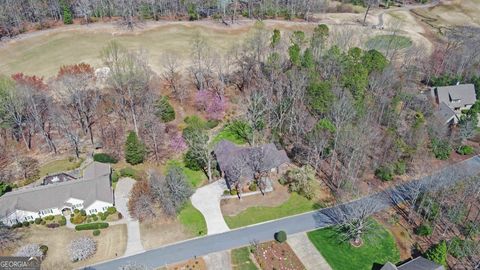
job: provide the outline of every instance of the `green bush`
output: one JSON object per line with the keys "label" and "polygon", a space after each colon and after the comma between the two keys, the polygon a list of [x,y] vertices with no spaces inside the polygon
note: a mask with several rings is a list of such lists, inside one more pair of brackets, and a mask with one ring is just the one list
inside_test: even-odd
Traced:
{"label": "green bush", "polygon": [[98,221],[98,217],[96,216],[94,216],[92,217],[93,221]]}
{"label": "green bush", "polygon": [[421,225],[416,228],[415,232],[417,235],[424,236],[430,236],[432,234],[433,230],[433,228],[427,223],[422,223]]}
{"label": "green bush", "polygon": [[467,221],[463,227],[462,229],[462,233],[465,237],[472,238],[472,239],[476,237],[480,234],[480,224],[476,223],[472,221]]}
{"label": "green bush", "polygon": [[230,191],[230,195],[237,195],[238,193],[236,189],[231,189]]}
{"label": "green bush", "polygon": [[36,218],[35,220],[35,224],[39,225],[40,223],[41,225],[42,219],[40,218]]}
{"label": "green bush", "polygon": [[275,240],[279,242],[280,243],[282,243],[286,241],[287,239],[287,235],[285,231],[279,231],[274,234],[274,236]]}
{"label": "green bush", "polygon": [[96,229],[97,230],[93,230],[93,236],[97,236],[100,235],[100,230]]}
{"label": "green bush", "polygon": [[447,267],[447,245],[445,240],[442,240],[441,242],[436,245],[432,246],[425,254],[425,257],[430,260],[437,263]]}
{"label": "green bush", "polygon": [[106,220],[107,216],[106,214],[101,214],[103,215],[99,215],[101,220],[104,221]]}
{"label": "green bush", "polygon": [[80,215],[85,217],[86,216],[86,212],[83,208],[80,212]]}
{"label": "green bush", "polygon": [[156,112],[156,116],[163,120],[161,121],[166,123],[174,120],[175,118],[175,111],[173,107],[169,102],[168,97],[164,96],[157,101],[156,107],[157,111]]}
{"label": "green bush", "polygon": [[473,255],[473,253],[476,249],[474,240],[467,239],[465,240],[458,237],[453,237],[448,243],[448,247],[447,249],[449,254],[456,258],[462,258]]}
{"label": "green bush", "polygon": [[112,163],[114,164],[118,162],[119,161],[115,158],[105,153],[96,153],[98,154],[94,154],[93,159],[95,161],[103,163]]}
{"label": "green bush", "polygon": [[117,212],[116,208],[112,206],[113,207],[108,207],[107,210],[108,215],[111,215]]}
{"label": "green bush", "polygon": [[46,221],[44,220],[42,220],[41,223],[41,225],[46,225]]}
{"label": "green bush", "polygon": [[393,171],[391,167],[389,166],[381,166],[375,170],[375,176],[379,178],[380,180],[385,181],[389,181],[393,180]]}
{"label": "green bush", "polygon": [[74,213],[77,214],[81,211],[78,209],[74,209]]}
{"label": "green bush", "polygon": [[437,159],[444,160],[448,159],[452,150],[451,146],[450,145],[447,141],[435,139],[432,139],[431,142],[431,148],[433,153]]}
{"label": "green bush", "polygon": [[60,226],[65,226],[66,224],[66,218],[63,216],[62,216],[59,222]]}
{"label": "green bush", "polygon": [[113,183],[119,182],[118,181],[120,177],[121,177],[120,172],[116,171],[113,171],[112,174],[111,179]]}
{"label": "green bush", "polygon": [[40,249],[42,252],[44,256],[46,256],[48,251],[48,246],[44,245],[42,245],[41,244]]}
{"label": "green bush", "polygon": [[91,230],[108,228],[109,226],[109,224],[105,222],[97,222],[95,223],[91,223],[76,225],[75,228],[77,231],[86,230]]}
{"label": "green bush", "polygon": [[83,223],[86,219],[86,216],[83,216],[79,214],[76,215],[72,218],[70,219],[71,223],[75,224],[79,224]]}
{"label": "green bush", "polygon": [[255,183],[251,183],[249,186],[249,190],[252,191],[256,191],[257,189],[257,184]]}
{"label": "green bush", "polygon": [[468,145],[464,145],[460,146],[457,150],[457,153],[461,155],[470,155],[474,153],[474,151],[473,147],[472,147]]}
{"label": "green bush", "polygon": [[208,129],[212,129],[216,127],[217,127],[220,122],[221,121],[215,120],[210,120],[206,121],[205,127]]}
{"label": "green bush", "polygon": [[394,173],[397,175],[402,175],[406,173],[406,165],[405,161],[398,161],[394,163]]}
{"label": "green bush", "polygon": [[21,224],[25,227],[27,227],[31,224],[27,221],[25,221]]}
{"label": "green bush", "polygon": [[50,221],[54,219],[55,217],[51,215],[47,216],[43,219],[45,219]]}
{"label": "green bush", "polygon": [[130,131],[127,137],[125,144],[125,158],[126,162],[132,165],[136,165],[142,163],[143,163],[146,153],[146,149],[144,143],[140,140],[135,132],[131,131]]}

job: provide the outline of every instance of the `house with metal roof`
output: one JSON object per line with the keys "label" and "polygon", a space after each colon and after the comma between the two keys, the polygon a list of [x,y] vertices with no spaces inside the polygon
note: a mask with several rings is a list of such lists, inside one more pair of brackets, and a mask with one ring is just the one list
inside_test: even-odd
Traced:
{"label": "house with metal roof", "polygon": [[87,214],[92,214],[105,211],[114,204],[113,190],[111,186],[111,169],[109,165],[96,162],[93,162],[85,168],[82,178],[76,179],[71,181],[55,182],[40,186],[16,190],[8,193],[0,197],[0,221],[5,225],[10,226],[20,222],[30,221],[52,215],[60,215],[67,210],[71,211],[75,209],[85,210]]}
{"label": "house with metal roof", "polygon": [[388,262],[379,270],[445,270],[444,266],[440,265],[425,258],[421,257],[418,257],[405,263],[399,266],[397,266],[389,262]]}
{"label": "house with metal roof", "polygon": [[471,108],[477,99],[474,84],[458,84],[451,86],[433,87],[431,93],[439,107],[436,113],[437,117],[442,120],[446,124],[454,124],[458,123],[460,115],[461,115],[463,110],[467,110]]}

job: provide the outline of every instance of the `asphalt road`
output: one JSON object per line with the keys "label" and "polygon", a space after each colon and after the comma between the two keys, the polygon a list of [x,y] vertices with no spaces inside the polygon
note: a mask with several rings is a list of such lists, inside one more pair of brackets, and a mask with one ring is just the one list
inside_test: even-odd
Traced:
{"label": "asphalt road", "polygon": [[147,251],[142,253],[109,261],[86,268],[92,270],[114,270],[130,262],[143,264],[154,269],[165,265],[187,260],[196,256],[201,256],[211,253],[247,245],[255,240],[260,242],[272,240],[275,232],[283,230],[290,234],[314,230],[336,224],[338,215],[342,209],[350,209],[367,201],[374,202],[375,211],[380,211],[390,207],[399,202],[407,199],[417,189],[432,189],[436,187],[451,185],[460,180],[480,173],[480,158],[476,156],[472,158],[446,168],[432,175],[400,185],[396,188],[383,191],[345,204],[319,210],[242,228],[219,234],[211,235],[182,242]]}

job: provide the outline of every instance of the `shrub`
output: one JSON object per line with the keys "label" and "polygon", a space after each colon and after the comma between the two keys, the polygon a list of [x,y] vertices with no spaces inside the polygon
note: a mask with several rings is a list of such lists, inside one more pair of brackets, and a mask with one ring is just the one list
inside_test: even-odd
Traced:
{"label": "shrub", "polygon": [[98,217],[96,216],[94,216],[92,217],[93,221],[97,221],[98,219]]}
{"label": "shrub", "polygon": [[46,256],[48,251],[48,246],[44,245],[41,245],[40,248],[41,252],[42,250],[43,256]]}
{"label": "shrub", "polygon": [[125,158],[126,162],[132,165],[136,165],[142,163],[144,160],[146,153],[145,145],[143,143],[138,137],[136,133],[132,131],[130,131],[127,137],[125,144]]}
{"label": "shrub", "polygon": [[425,254],[425,257],[430,260],[437,263],[447,267],[447,261],[446,263],[447,255],[447,246],[446,241],[442,240],[441,242],[436,245],[432,246]]}
{"label": "shrub", "polygon": [[71,217],[71,223],[75,224],[79,224],[83,223],[86,219],[86,216],[79,215],[75,215],[72,219]]}
{"label": "shrub", "polygon": [[46,215],[45,219],[50,221],[54,219],[55,217],[51,215],[47,216]]}
{"label": "shrub", "polygon": [[417,235],[424,236],[430,236],[432,234],[433,230],[433,228],[427,223],[422,223],[421,225],[416,228],[415,232]]}
{"label": "shrub", "polygon": [[77,231],[86,230],[90,230],[101,229],[108,228],[109,224],[105,222],[95,222],[97,223],[93,223],[83,224],[75,226],[75,228]]}
{"label": "shrub", "polygon": [[123,216],[119,211],[117,217],[118,215],[118,219],[122,219],[123,217]]}
{"label": "shrub", "polygon": [[480,225],[472,221],[467,221],[469,222],[466,222],[462,229],[462,234],[466,237],[474,239],[480,232]]}
{"label": "shrub", "polygon": [[40,218],[36,218],[34,222],[35,222],[35,224],[39,225],[42,221],[42,219]]}
{"label": "shrub", "polygon": [[61,226],[65,226],[66,224],[66,219],[63,215],[60,221],[59,222],[60,227]]}
{"label": "shrub", "polygon": [[82,209],[80,212],[80,215],[85,217],[86,215],[86,211]]}
{"label": "shrub", "polygon": [[95,161],[103,163],[117,163],[118,161],[117,159],[105,153],[96,153],[98,154],[94,154],[93,159]]}
{"label": "shrub", "polygon": [[116,171],[113,171],[111,178],[113,183],[118,182],[119,178],[121,177],[120,172]]}
{"label": "shrub", "polygon": [[46,227],[51,228],[56,228],[60,226],[60,224],[56,223],[49,223],[51,224],[47,224]]}
{"label": "shrub", "polygon": [[101,214],[103,215],[99,215],[101,220],[104,221],[106,220],[107,216],[106,214]]}
{"label": "shrub", "polygon": [[42,220],[41,225],[46,225],[46,221],[44,220]]}
{"label": "shrub", "polygon": [[112,206],[113,207],[108,207],[107,210],[108,215],[111,215],[117,212],[116,208]]}
{"label": "shrub", "polygon": [[471,256],[476,249],[474,240],[464,240],[458,237],[453,237],[448,243],[448,247],[447,249],[449,254],[450,254],[456,258],[463,258],[469,256]]}
{"label": "shrub", "polygon": [[288,184],[288,179],[284,176],[283,176],[279,178],[278,181],[281,185],[285,185]]}
{"label": "shrub", "polygon": [[72,219],[74,217],[74,213],[71,213],[70,216]]}
{"label": "shrub", "polygon": [[81,211],[78,209],[74,209],[74,213],[77,214]]}
{"label": "shrub", "polygon": [[474,153],[474,151],[473,147],[472,147],[468,145],[464,145],[460,146],[457,150],[457,153],[461,155],[470,155]]}
{"label": "shrub", "polygon": [[206,120],[205,127],[208,129],[212,129],[216,127],[217,127],[220,122],[219,120],[208,120],[207,122]]}
{"label": "shrub", "polygon": [[282,243],[286,241],[287,239],[287,235],[285,231],[279,231],[274,234],[274,236],[275,240],[279,242],[280,243]]}
{"label": "shrub", "polygon": [[431,148],[433,153],[437,159],[444,160],[448,159],[452,150],[450,145],[447,141],[435,139],[432,139],[431,142]]}
{"label": "shrub", "polygon": [[21,224],[25,227],[29,227],[30,223],[27,221],[25,221]]}
{"label": "shrub", "polygon": [[406,165],[405,161],[398,161],[394,163],[394,173],[397,175],[402,175],[406,173]]}
{"label": "shrub", "polygon": [[257,184],[255,183],[251,183],[249,186],[249,190],[252,191],[256,191],[257,189]]}
{"label": "shrub", "polygon": [[96,229],[97,230],[93,230],[92,234],[95,236],[101,235],[99,234],[101,233],[100,230]]}
{"label": "shrub", "polygon": [[230,191],[230,195],[237,195],[238,193],[236,189],[231,189]]}
{"label": "shrub", "polygon": [[375,176],[381,180],[384,181],[389,181],[393,180],[393,171],[391,167],[389,166],[381,166],[375,170]]}

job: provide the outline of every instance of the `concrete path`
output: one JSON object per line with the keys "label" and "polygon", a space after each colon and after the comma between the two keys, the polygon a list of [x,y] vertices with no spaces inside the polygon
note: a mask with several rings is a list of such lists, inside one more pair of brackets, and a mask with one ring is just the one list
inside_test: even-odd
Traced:
{"label": "concrete path", "polygon": [[123,214],[123,219],[116,223],[126,223],[127,227],[128,236],[127,243],[127,247],[124,256],[128,256],[140,253],[145,251],[142,245],[140,235],[140,228],[138,220],[133,219],[130,215],[128,209],[128,201],[130,192],[135,182],[135,180],[131,178],[121,178],[118,182],[116,186],[115,193],[115,205],[118,211]]}
{"label": "concrete path", "polygon": [[199,210],[203,215],[206,221],[207,225],[207,234],[209,235],[221,233],[229,231],[229,229],[223,217],[220,207],[220,202],[224,191],[227,187],[224,178],[217,181],[202,187],[196,190],[196,192],[192,195],[191,199],[193,206]]}
{"label": "concrete path", "polygon": [[284,230],[290,235],[326,227],[338,224],[338,219],[332,219],[333,214],[349,205],[353,207],[367,200],[374,200],[377,205],[374,211],[380,211],[391,207],[408,199],[412,190],[416,190],[420,183],[421,189],[432,189],[436,187],[453,185],[463,179],[480,173],[480,157],[476,156],[469,159],[447,167],[432,175],[408,182],[375,194],[370,195],[348,203],[275,220],[241,228],[222,233],[200,237],[150,250],[136,255],[124,258],[119,258],[88,267],[89,270],[108,270],[117,269],[129,262],[140,262],[151,268],[157,268],[164,265],[178,262],[212,253],[248,245],[254,240],[261,242],[272,240],[274,233],[280,230]]}
{"label": "concrete path", "polygon": [[320,253],[310,241],[305,233],[298,233],[288,237],[287,242],[299,258],[304,265],[307,270],[332,270],[332,269]]}
{"label": "concrete path", "polygon": [[205,261],[208,270],[230,270],[232,269],[231,262],[231,258],[230,251],[227,250],[209,254],[203,257]]}

